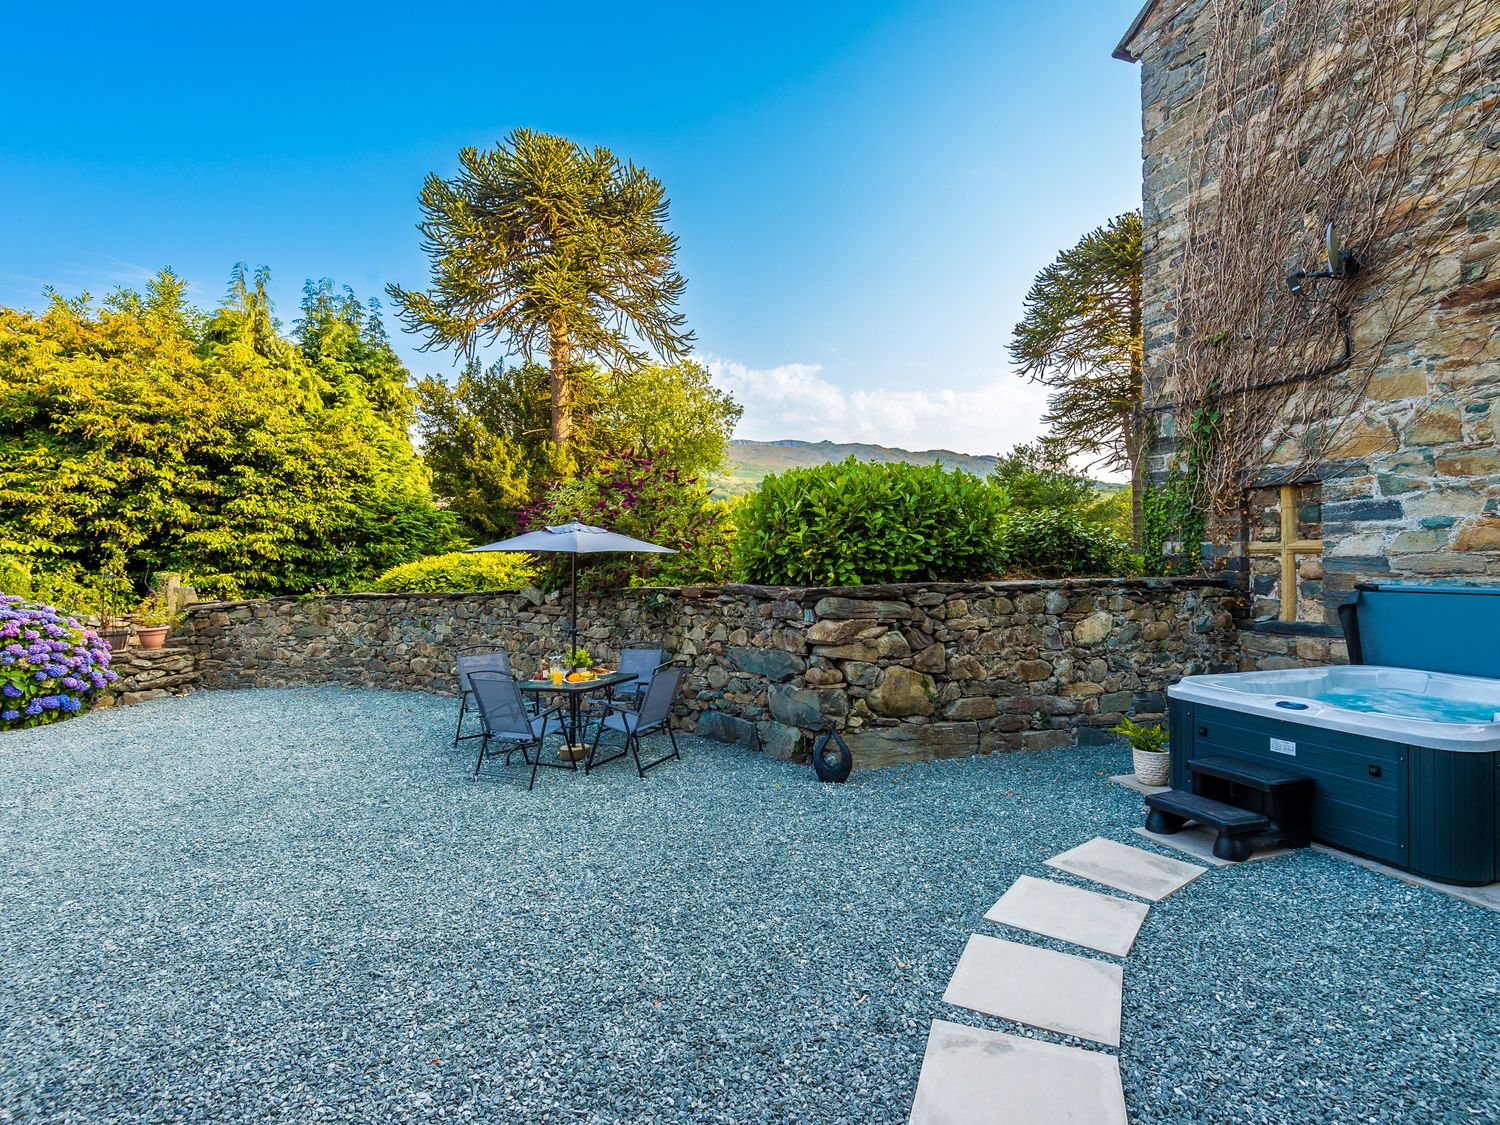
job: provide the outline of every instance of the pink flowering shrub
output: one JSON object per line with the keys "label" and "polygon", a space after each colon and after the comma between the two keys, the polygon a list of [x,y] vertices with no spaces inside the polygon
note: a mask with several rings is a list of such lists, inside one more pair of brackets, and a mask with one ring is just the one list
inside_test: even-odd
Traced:
{"label": "pink flowering shrub", "polygon": [[0,595],[0,731],[50,723],[86,710],[98,692],[119,678],[109,667],[110,650],[97,633],[51,606],[29,602],[13,595]]}
{"label": "pink flowering shrub", "polygon": [[[697,478],[686,475],[653,451],[634,450],[606,453],[586,475],[552,484],[541,500],[521,512],[521,525],[526,531],[576,520],[674,549],[676,554],[602,554],[579,559],[579,582],[586,590],[630,585],[670,585],[715,584],[729,579],[732,526],[729,507],[712,499],[709,490]],[[554,583],[566,582],[567,563],[553,556]]]}

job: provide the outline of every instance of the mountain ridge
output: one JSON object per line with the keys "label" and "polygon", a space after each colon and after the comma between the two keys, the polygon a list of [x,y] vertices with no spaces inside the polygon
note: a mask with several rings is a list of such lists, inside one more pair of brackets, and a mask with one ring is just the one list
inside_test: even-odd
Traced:
{"label": "mountain ridge", "polygon": [[739,496],[753,490],[765,476],[788,469],[841,461],[852,455],[862,461],[890,463],[897,462],[925,465],[939,463],[950,468],[988,476],[998,461],[998,456],[964,454],[945,449],[915,451],[871,443],[819,441],[813,442],[797,439],[758,440],[732,439],[725,467],[712,483],[716,494],[722,497]]}

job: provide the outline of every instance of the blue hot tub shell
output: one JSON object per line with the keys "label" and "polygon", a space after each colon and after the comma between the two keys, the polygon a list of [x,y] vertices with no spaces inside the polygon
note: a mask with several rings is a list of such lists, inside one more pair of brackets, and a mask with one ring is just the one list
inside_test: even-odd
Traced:
{"label": "blue hot tub shell", "polygon": [[1436,721],[1337,706],[1319,698],[1326,691],[1354,692],[1364,685],[1466,704],[1481,712],[1500,697],[1500,588],[1375,585],[1359,587],[1354,601],[1340,610],[1353,667],[1187,677],[1168,690],[1173,788],[1191,790],[1190,759],[1220,754],[1273,764],[1313,778],[1312,839],[1439,881],[1470,886],[1500,881],[1500,705],[1491,723]]}

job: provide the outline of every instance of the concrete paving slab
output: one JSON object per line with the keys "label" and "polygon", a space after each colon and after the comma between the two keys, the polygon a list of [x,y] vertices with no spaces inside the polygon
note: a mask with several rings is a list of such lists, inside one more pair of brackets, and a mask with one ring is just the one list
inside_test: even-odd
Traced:
{"label": "concrete paving slab", "polygon": [[1206,871],[1205,867],[1161,856],[1155,853],[1103,838],[1096,838],[1045,861],[1048,865],[1153,901],[1161,901]]}
{"label": "concrete paving slab", "polygon": [[975,934],[971,936],[943,998],[946,1002],[1001,1018],[1118,1047],[1120,1040],[1123,972],[1120,964],[1055,951]]}
{"label": "concrete paving slab", "polygon": [[[1213,867],[1234,866],[1232,862],[1214,856],[1212,850],[1216,835],[1212,830],[1193,824],[1169,835],[1149,832],[1143,826],[1132,829],[1135,833],[1156,843],[1181,851],[1194,857],[1198,861]],[[1297,849],[1279,846],[1253,852],[1246,862],[1282,857],[1293,853]]]}
{"label": "concrete paving slab", "polygon": [[1134,774],[1112,775],[1108,781],[1143,794],[1151,794],[1169,791],[1171,786],[1157,786],[1147,785],[1139,781]]}
{"label": "concrete paving slab", "polygon": [[1126,1125],[1127,1119],[1118,1061],[1107,1054],[934,1020],[931,1027],[909,1125],[1117,1125]]}
{"label": "concrete paving slab", "polygon": [[1145,904],[1055,882],[1022,875],[984,915],[987,920],[1065,941],[1119,957],[1127,955],[1149,910]]}

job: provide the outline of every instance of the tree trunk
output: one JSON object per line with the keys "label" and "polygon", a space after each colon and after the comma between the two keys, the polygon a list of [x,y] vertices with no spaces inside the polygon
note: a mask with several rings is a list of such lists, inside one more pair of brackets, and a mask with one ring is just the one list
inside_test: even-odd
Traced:
{"label": "tree trunk", "polygon": [[549,342],[551,413],[550,440],[565,461],[569,455],[573,429],[572,414],[571,345],[566,324],[559,321],[549,327]]}
{"label": "tree trunk", "polygon": [[1142,492],[1143,484],[1142,464],[1143,456],[1138,440],[1130,453],[1131,519],[1133,548],[1137,551],[1141,551],[1143,540]]}
{"label": "tree trunk", "polygon": [[1143,415],[1136,410],[1132,410],[1120,416],[1122,444],[1130,475],[1131,503],[1131,535],[1133,548],[1140,552],[1143,542],[1142,492],[1143,482],[1143,464],[1146,452],[1143,437],[1146,427]]}

